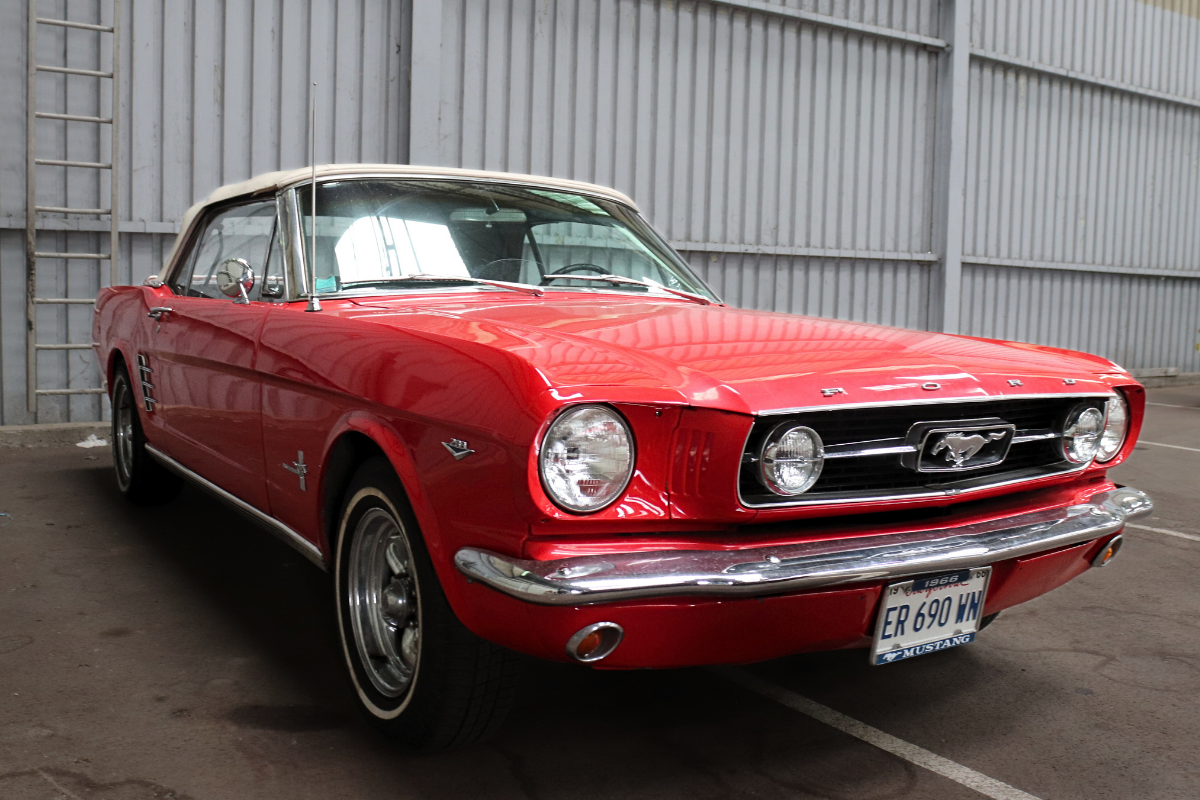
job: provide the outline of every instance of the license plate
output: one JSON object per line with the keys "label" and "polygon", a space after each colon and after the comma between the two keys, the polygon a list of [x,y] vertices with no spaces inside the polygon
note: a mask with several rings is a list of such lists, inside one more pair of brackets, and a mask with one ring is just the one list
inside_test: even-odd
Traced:
{"label": "license plate", "polygon": [[891,584],[885,587],[879,615],[876,621],[874,642],[871,653],[871,664],[881,665],[969,643],[974,640],[984,608],[991,567],[981,567],[948,573]]}

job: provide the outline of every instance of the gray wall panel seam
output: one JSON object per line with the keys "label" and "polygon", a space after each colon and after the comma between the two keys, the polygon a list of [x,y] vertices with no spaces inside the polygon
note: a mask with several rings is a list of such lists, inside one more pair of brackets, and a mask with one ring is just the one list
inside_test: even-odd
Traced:
{"label": "gray wall panel seam", "polygon": [[833,16],[768,3],[757,0],[699,0],[711,5],[756,12],[760,14],[796,20],[814,25],[875,37],[894,40],[941,50],[946,49],[947,41],[937,38],[881,26],[867,24]]}
{"label": "gray wall panel seam", "polygon": [[1060,261],[1048,261],[965,255],[961,258],[964,264],[1031,269],[1058,270],[1073,272],[1088,272],[1140,277],[1159,277],[1189,279],[1200,279],[1200,270],[1179,269],[1146,268],[1134,266],[1107,265]]}
{"label": "gray wall panel seam", "polygon": [[1091,75],[1079,71],[1062,68],[996,52],[972,47],[970,53],[971,58],[1001,64],[1023,70],[1045,74],[1079,83],[1097,86],[1112,90],[1194,108],[1200,108],[1200,99],[1185,97]]}

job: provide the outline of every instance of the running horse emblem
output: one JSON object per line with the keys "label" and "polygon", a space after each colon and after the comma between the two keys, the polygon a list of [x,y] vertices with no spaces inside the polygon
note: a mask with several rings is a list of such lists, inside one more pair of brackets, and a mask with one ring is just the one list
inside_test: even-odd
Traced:
{"label": "running horse emblem", "polygon": [[930,456],[936,456],[945,450],[945,459],[952,462],[956,468],[962,468],[969,459],[975,455],[989,442],[1002,440],[1006,437],[1006,432],[994,432],[986,434],[977,434],[967,435],[960,432],[946,434],[936,443],[930,452]]}

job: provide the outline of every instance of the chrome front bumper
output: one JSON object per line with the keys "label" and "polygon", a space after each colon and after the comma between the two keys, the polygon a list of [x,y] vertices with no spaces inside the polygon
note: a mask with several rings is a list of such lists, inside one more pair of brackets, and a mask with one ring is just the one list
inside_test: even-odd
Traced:
{"label": "chrome front bumper", "polygon": [[466,576],[514,597],[537,604],[566,606],[680,595],[754,596],[821,588],[857,582],[890,579],[984,565],[1093,540],[1120,531],[1127,521],[1150,513],[1154,507],[1149,497],[1138,489],[1122,488],[1094,495],[1088,502],[953,528],[727,551],[665,551],[586,556],[544,561],[516,559],[473,548],[463,548],[455,554],[456,565]]}

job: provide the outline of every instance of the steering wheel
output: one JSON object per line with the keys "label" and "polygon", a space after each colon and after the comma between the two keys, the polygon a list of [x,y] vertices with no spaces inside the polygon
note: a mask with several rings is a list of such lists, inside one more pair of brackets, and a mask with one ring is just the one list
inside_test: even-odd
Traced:
{"label": "steering wheel", "polygon": [[575,272],[585,271],[594,272],[600,275],[608,275],[609,271],[597,265],[590,263],[577,263],[563,266],[544,275],[540,285],[548,285],[549,281],[545,280],[551,276],[571,274]]}

